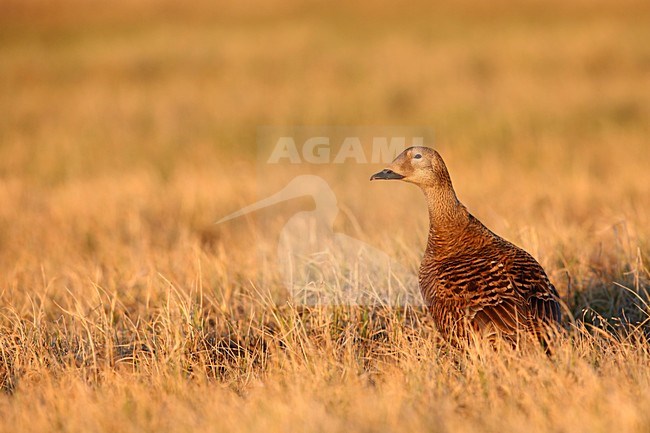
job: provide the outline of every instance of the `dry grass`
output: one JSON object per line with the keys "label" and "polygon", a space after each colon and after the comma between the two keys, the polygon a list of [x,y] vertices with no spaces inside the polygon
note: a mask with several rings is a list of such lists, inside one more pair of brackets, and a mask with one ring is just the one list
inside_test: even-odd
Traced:
{"label": "dry grass", "polygon": [[[468,0],[441,8],[422,4],[403,8],[362,2],[344,8],[279,0],[247,10],[239,6],[146,1],[111,3],[110,7],[67,1],[0,2],[0,387],[0,431],[567,431],[647,431],[650,426],[650,344],[647,340],[650,239],[650,178],[648,148],[650,105],[650,11],[645,2],[606,2],[495,4],[489,8]],[[212,222],[291,179],[256,165],[256,133],[258,125],[416,125],[432,128],[462,201],[491,228],[532,252],[546,268],[575,319],[567,338],[550,358],[538,350],[455,350],[441,342],[422,310],[344,307],[303,309],[286,302],[272,259],[257,254],[274,250],[282,221],[311,204],[303,199],[262,212],[270,224],[247,218],[216,226]],[[367,177],[377,166],[327,167],[342,210],[335,229],[362,239],[416,268],[426,232],[426,213],[419,192],[402,184],[368,184]]]}

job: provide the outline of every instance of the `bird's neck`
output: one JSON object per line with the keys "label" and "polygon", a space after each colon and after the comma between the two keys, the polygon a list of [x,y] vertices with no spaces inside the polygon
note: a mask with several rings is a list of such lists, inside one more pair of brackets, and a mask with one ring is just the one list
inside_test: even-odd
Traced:
{"label": "bird's neck", "polygon": [[427,249],[438,249],[458,243],[469,223],[470,216],[465,206],[460,203],[451,185],[439,185],[423,188],[426,197],[430,222]]}

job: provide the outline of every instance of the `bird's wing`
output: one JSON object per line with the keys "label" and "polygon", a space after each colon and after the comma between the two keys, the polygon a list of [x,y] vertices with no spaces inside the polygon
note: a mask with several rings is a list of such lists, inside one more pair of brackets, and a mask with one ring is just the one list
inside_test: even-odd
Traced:
{"label": "bird's wing", "polygon": [[497,256],[487,253],[466,258],[462,264],[458,259],[444,267],[452,273],[445,278],[445,271],[441,272],[443,279],[441,286],[437,291],[434,306],[440,309],[439,315],[444,324],[447,312],[461,320],[468,320],[475,330],[493,329],[504,335],[514,335],[524,329],[535,329],[542,323],[551,323],[560,320],[560,313],[557,293],[541,267],[530,255],[517,248],[510,251],[506,254],[501,250]]}
{"label": "bird's wing", "polygon": [[522,310],[513,299],[501,298],[499,301],[491,305],[480,305],[474,312],[474,316],[473,323],[475,328],[479,330],[483,330],[492,326],[500,333],[506,335],[512,335],[517,333],[521,329],[525,322],[525,317],[522,313]]}
{"label": "bird's wing", "polygon": [[559,296],[555,288],[551,283],[541,265],[531,256],[526,252],[517,248],[514,252],[514,257],[508,271],[509,277],[514,288],[521,297],[526,300],[526,304],[529,309],[531,315],[531,319],[538,323],[548,323],[559,322],[561,319],[561,314],[559,302]]}

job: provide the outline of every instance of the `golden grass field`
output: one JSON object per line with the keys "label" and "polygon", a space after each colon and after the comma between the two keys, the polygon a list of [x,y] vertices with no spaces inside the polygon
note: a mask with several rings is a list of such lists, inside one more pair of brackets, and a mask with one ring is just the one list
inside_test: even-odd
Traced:
{"label": "golden grass field", "polygon": [[[284,0],[227,4],[146,0],[109,2],[0,0],[0,389],[0,430],[9,432],[396,431],[644,432],[650,429],[649,259],[650,245],[650,6],[643,1],[481,3],[467,0],[439,7],[421,1],[402,6],[361,0],[350,5]],[[221,225],[213,222],[287,183],[289,178],[259,169],[256,141],[262,125],[413,126],[433,129],[436,147],[445,158],[460,199],[490,228],[531,252],[545,268],[566,303],[568,332],[549,358],[540,348],[459,350],[441,342],[426,314],[418,308],[340,307],[299,308],[283,297],[273,260],[258,254],[276,248],[278,227],[294,213],[313,205],[303,198]],[[398,183],[369,183],[367,177],[382,166],[366,165],[321,168],[337,175],[336,192],[341,209],[334,228],[383,249],[415,271],[424,247],[428,222],[423,197],[414,187]]]}

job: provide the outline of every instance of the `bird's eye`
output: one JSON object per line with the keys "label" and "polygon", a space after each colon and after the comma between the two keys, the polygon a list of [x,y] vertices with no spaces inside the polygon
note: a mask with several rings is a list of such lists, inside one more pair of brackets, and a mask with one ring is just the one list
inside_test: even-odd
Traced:
{"label": "bird's eye", "polygon": [[422,158],[422,155],[421,154],[418,154],[414,155],[415,160],[416,159],[418,159]]}

